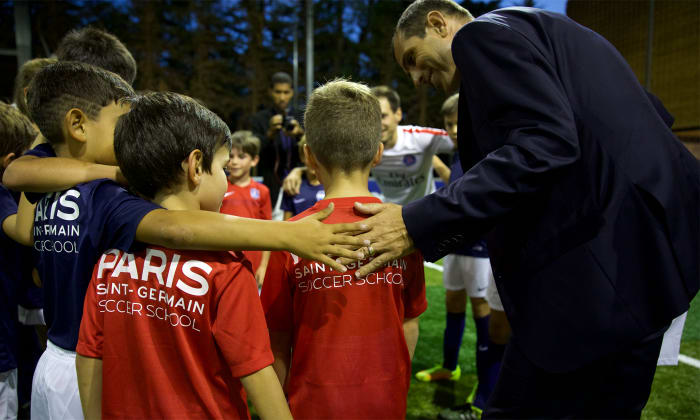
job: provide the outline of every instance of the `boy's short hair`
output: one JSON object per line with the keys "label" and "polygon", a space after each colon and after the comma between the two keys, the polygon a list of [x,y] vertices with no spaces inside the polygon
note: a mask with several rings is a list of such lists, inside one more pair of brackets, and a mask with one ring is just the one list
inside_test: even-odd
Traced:
{"label": "boy's short hair", "polygon": [[56,62],[56,58],[36,58],[26,62],[21,66],[15,79],[13,97],[13,101],[21,113],[30,118],[29,110],[27,106],[26,97],[24,90],[28,86],[35,75],[42,69],[47,66]]}
{"label": "boy's short hair", "polygon": [[455,16],[473,19],[473,17],[468,10],[464,8],[454,1],[450,0],[416,0],[405,9],[398,21],[395,30],[394,37],[399,33],[406,39],[415,36],[420,38],[424,38],[426,34],[426,20],[427,14],[431,11],[439,11],[448,16]]}
{"label": "boy's short hair", "polygon": [[4,157],[11,153],[18,157],[27,149],[38,134],[32,125],[29,119],[15,107],[0,101],[0,157]]}
{"label": "boy's short hair", "polygon": [[137,65],[132,55],[121,41],[115,36],[105,31],[90,27],[69,31],[61,41],[55,53],[59,61],[76,61],[93,65],[113,72],[119,75],[131,85],[134,81],[137,73]]}
{"label": "boy's short hair", "polygon": [[271,76],[270,83],[270,88],[272,88],[277,84],[289,84],[291,87],[293,83],[291,77],[288,73],[284,72],[276,72]]}
{"label": "boy's short hair", "polygon": [[444,117],[458,112],[458,105],[459,93],[455,93],[445,100],[442,105],[440,113]]}
{"label": "boy's short hair", "polygon": [[35,122],[46,139],[51,143],[63,143],[62,123],[66,114],[73,107],[81,110],[91,119],[96,119],[102,108],[112,103],[117,103],[135,93],[129,84],[116,74],[101,68],[84,63],[59,61],[42,69],[31,81],[27,94],[27,103],[31,118]]}
{"label": "boy's short hair", "polygon": [[372,87],[371,91],[374,96],[378,98],[386,98],[390,106],[391,110],[395,113],[401,106],[400,97],[396,91],[385,85]]}
{"label": "boy's short hair", "polygon": [[253,158],[259,155],[261,146],[261,143],[258,137],[253,134],[252,131],[244,130],[240,130],[232,133],[232,149],[238,149],[249,155]]}
{"label": "boy's short hair", "polygon": [[346,172],[368,166],[376,155],[381,139],[381,110],[378,100],[366,85],[352,82],[342,79],[337,79],[315,89],[310,96],[305,113],[306,140],[316,159],[327,169],[340,169]]}
{"label": "boy's short hair", "polygon": [[211,174],[213,158],[218,148],[225,144],[230,150],[231,144],[231,134],[226,124],[214,113],[187,96],[169,92],[150,92],[130,99],[131,110],[120,117],[116,125],[114,144],[116,159],[131,188],[137,193],[152,200],[159,191],[179,184],[182,180],[182,163],[194,149],[202,151],[204,170]]}

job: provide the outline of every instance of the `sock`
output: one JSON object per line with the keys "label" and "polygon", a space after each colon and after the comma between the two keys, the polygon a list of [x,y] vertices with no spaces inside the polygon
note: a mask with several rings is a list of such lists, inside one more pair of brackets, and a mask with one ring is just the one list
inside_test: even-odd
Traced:
{"label": "sock", "polygon": [[474,318],[476,333],[476,360],[477,378],[480,383],[485,381],[489,365],[488,358],[488,354],[490,342],[489,337],[489,322],[490,316],[487,316],[479,318]]}
{"label": "sock", "polygon": [[455,313],[447,312],[446,317],[446,327],[444,332],[443,347],[443,367],[451,371],[456,369],[458,361],[459,351],[461,346],[465,323],[465,312]]}
{"label": "sock", "polygon": [[487,402],[496,385],[501,366],[502,360],[506,345],[500,344],[490,343],[488,353],[486,358],[487,362],[485,369],[484,379],[479,378],[479,385],[474,403],[474,405],[480,408],[485,408]]}

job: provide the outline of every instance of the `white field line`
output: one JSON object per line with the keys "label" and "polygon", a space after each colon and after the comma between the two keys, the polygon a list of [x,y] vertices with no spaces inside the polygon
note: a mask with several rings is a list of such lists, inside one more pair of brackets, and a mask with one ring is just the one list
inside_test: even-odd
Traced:
{"label": "white field line", "polygon": [[[681,354],[679,355],[678,361],[694,367],[700,369],[700,360]],[[424,266],[431,269],[441,272],[443,272],[443,267],[440,265],[428,262],[424,262]]]}

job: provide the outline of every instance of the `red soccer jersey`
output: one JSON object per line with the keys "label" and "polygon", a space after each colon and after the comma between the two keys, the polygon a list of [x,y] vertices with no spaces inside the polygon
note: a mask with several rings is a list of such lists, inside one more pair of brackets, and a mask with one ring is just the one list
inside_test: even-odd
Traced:
{"label": "red soccer jersey", "polygon": [[181,418],[194,419],[249,418],[245,392],[238,378],[260,370],[273,362],[268,335],[255,281],[248,263],[242,255],[224,252],[177,251],[156,247],[151,247],[134,254],[112,249],[103,254],[95,268],[85,299],[77,352],[84,356],[103,359],[102,413],[104,418]]}
{"label": "red soccer jersey", "polygon": [[[410,381],[411,364],[403,331],[403,319],[418,317],[426,308],[424,272],[421,255],[417,253],[392,261],[385,268],[362,279],[356,279],[354,273],[365,261],[349,266],[347,273],[340,273],[320,263],[302,259],[287,252],[275,252],[270,259],[261,297],[270,332],[290,332],[293,351],[286,389],[292,414],[296,418],[404,418],[406,413],[406,399]],[[353,202],[376,203],[379,199],[367,197],[322,200],[295,219],[320,211],[333,201],[336,209],[323,223],[341,223],[361,220],[365,217],[354,212]]]}
{"label": "red soccer jersey", "polygon": [[[270,220],[272,212],[270,195],[268,187],[251,179],[251,181],[247,187],[241,187],[228,182],[228,189],[224,196],[220,212],[226,214],[242,217],[266,220]],[[254,271],[259,267],[262,255],[262,251],[243,251],[247,258],[251,261]]]}

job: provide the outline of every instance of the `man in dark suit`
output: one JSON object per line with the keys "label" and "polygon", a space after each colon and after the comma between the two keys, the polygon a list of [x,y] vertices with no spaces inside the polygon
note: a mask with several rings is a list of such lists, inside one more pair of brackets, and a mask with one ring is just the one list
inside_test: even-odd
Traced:
{"label": "man in dark suit", "polygon": [[431,262],[486,234],[496,282],[514,334],[506,352],[498,384],[485,413],[486,418],[538,417],[639,418],[649,395],[663,334],[673,318],[686,311],[700,284],[700,173],[697,161],[673,135],[664,119],[670,117],[658,100],[648,96],[621,55],[604,38],[561,15],[529,8],[501,9],[474,19],[466,10],[449,0],[419,0],[408,7],[400,18],[393,41],[395,58],[416,84],[430,84],[448,91],[459,89],[459,151],[465,175],[450,186],[402,208],[395,205],[358,206],[359,210],[375,215],[365,221],[373,230],[364,236],[373,241],[368,253],[376,258],[358,273],[362,276],[415,247]]}

